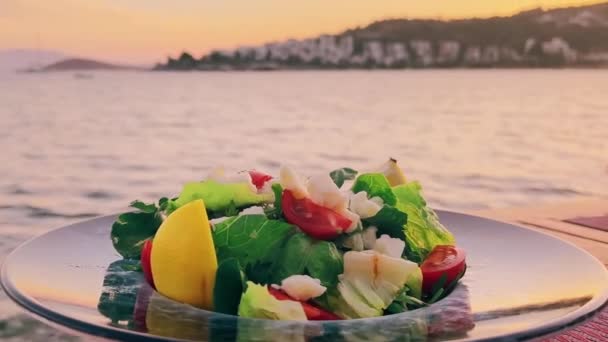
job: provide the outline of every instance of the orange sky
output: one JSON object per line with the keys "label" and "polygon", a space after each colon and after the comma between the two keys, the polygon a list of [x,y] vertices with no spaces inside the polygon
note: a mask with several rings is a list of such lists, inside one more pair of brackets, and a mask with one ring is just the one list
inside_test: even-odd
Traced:
{"label": "orange sky", "polygon": [[599,1],[565,0],[423,0],[318,0],[296,1],[274,0],[54,0],[0,0],[0,49],[13,48],[35,48],[59,50],[68,54],[130,63],[149,64],[163,60],[168,55],[176,55],[183,50],[187,50],[198,56],[213,48],[227,48],[245,44],[255,44],[288,38],[301,38],[322,33],[336,33],[348,28],[369,23],[374,20],[393,17],[421,17],[442,18],[483,17],[495,15],[508,15],[521,10],[540,6],[546,8],[593,3]]}

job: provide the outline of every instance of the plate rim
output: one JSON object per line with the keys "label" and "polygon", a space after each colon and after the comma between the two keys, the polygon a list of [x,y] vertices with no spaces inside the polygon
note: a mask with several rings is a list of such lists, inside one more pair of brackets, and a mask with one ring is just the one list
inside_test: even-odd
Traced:
{"label": "plate rim", "polygon": [[[185,341],[185,340],[162,336],[104,325],[73,318],[48,308],[33,298],[19,291],[13,283],[8,273],[8,269],[11,259],[35,240],[41,239],[50,234],[84,224],[90,224],[96,221],[106,220],[117,217],[120,213],[103,215],[79,221],[50,230],[27,240],[11,251],[4,259],[0,269],[0,286],[11,300],[28,313],[36,317],[84,334],[108,338],[127,339],[137,341]],[[608,307],[608,286],[600,295],[593,298],[582,306],[567,314],[544,323],[539,326],[520,331],[503,333],[491,337],[479,338],[470,338],[464,337],[462,341],[488,341],[498,339],[529,339],[548,335],[558,331],[567,329],[586,320],[601,310]],[[608,278],[608,270],[597,258],[587,251],[567,240],[560,239],[548,233],[532,229],[519,224],[499,220],[469,213],[440,209],[434,209],[440,217],[443,214],[469,217],[510,226],[514,228],[549,238],[570,246],[584,254],[605,271],[604,275]]]}

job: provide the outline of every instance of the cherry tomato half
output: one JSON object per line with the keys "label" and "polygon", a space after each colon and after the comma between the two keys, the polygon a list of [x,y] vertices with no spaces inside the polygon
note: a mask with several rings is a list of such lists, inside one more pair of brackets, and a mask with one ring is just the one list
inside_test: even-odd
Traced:
{"label": "cherry tomato half", "polygon": [[336,212],[330,209],[317,204],[308,198],[296,199],[290,190],[284,190],[282,197],[282,210],[288,222],[298,226],[301,230],[315,239],[328,240],[335,238],[349,228],[352,222],[351,220]]}
{"label": "cherry tomato half", "polygon": [[449,284],[457,278],[464,270],[466,266],[465,260],[466,254],[464,250],[450,245],[437,245],[431,252],[423,262],[421,266],[421,270],[423,275],[423,289],[427,294],[445,273],[447,278],[445,284],[445,285]]}
{"label": "cherry tomato half", "polygon": [[259,190],[263,188],[266,182],[272,179],[273,177],[265,173],[254,170],[249,170],[249,174],[252,180],[252,182],[256,187]]}
{"label": "cherry tomato half", "polygon": [[[340,317],[330,312],[316,306],[307,302],[300,302],[306,315],[309,320],[341,320]],[[288,300],[297,301],[291,297],[281,290],[268,286],[269,293],[279,300]]]}
{"label": "cherry tomato half", "polygon": [[152,274],[151,265],[152,240],[148,238],[144,243],[141,254],[141,265],[145,278],[149,285],[155,288],[155,286]]}

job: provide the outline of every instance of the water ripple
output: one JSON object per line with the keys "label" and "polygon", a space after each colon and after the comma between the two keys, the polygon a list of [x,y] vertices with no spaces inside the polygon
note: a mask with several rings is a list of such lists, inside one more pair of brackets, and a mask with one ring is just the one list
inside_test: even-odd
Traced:
{"label": "water ripple", "polygon": [[116,194],[105,191],[99,190],[97,191],[92,191],[84,193],[83,195],[88,198],[95,199],[103,200],[113,198],[120,197]]}
{"label": "water ripple", "polygon": [[[590,195],[608,198],[608,166],[606,141],[608,70],[500,70],[466,71],[438,70],[434,71],[229,73],[213,74],[170,73],[152,74],[99,72],[87,86],[73,80],[72,74],[0,75],[0,139],[3,146],[0,173],[0,259],[17,244],[28,237],[74,221],[121,210],[134,198],[151,201],[178,193],[186,181],[200,180],[213,166],[223,165],[229,170],[257,169],[274,173],[283,162],[308,175],[345,166],[361,170],[379,165],[389,157],[397,158],[408,178],[422,181],[429,204],[447,209],[464,210],[534,204],[541,201],[561,201]],[[0,314],[0,324],[19,324],[20,318],[7,323]],[[7,308],[0,295],[0,313]]]}
{"label": "water ripple", "polygon": [[80,213],[62,213],[46,208],[28,205],[0,205],[0,210],[20,211],[24,211],[28,217],[41,219],[48,218],[74,218],[81,219],[95,217],[101,215],[97,213],[90,213],[86,212]]}

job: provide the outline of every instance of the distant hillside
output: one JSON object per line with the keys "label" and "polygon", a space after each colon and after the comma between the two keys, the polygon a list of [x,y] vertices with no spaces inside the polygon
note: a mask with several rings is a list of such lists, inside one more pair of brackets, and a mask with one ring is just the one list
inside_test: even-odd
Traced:
{"label": "distant hillside", "polygon": [[8,50],[0,50],[0,71],[13,71],[43,67],[44,66],[58,61],[65,58],[65,55],[61,52],[49,50],[21,49],[12,49]]}
{"label": "distant hillside", "polygon": [[88,59],[76,58],[71,58],[62,60],[52,64],[48,65],[35,71],[40,71],[44,72],[51,71],[70,71],[93,70],[133,70],[138,68],[129,66],[119,65],[112,64]]}
{"label": "distant hillside", "polygon": [[362,28],[349,29],[339,35],[324,35],[311,39],[269,43],[261,46],[246,46],[230,51],[214,51],[198,60],[186,52],[177,59],[169,59],[167,63],[156,66],[161,70],[189,70],[193,69],[210,70],[304,68],[380,68],[471,67],[521,67],[608,66],[608,3],[594,5],[547,10],[537,9],[520,13],[509,17],[500,17],[444,21],[415,19],[398,19],[378,21]]}
{"label": "distant hillside", "polygon": [[545,11],[541,9],[537,9],[520,13],[510,17],[497,17],[485,19],[472,19],[447,21],[398,19],[375,22],[364,28],[345,31],[345,35],[352,34],[356,39],[367,40],[376,39],[392,41],[407,41],[423,39],[432,41],[453,40],[468,45],[487,45],[491,44],[510,47],[516,49],[523,50],[526,40],[532,38],[538,41],[545,41],[556,37],[560,37],[569,43],[572,48],[582,52],[591,52],[595,50],[608,51],[608,3],[588,6],[564,8]]}

